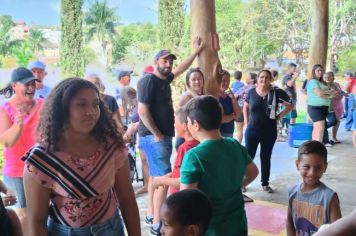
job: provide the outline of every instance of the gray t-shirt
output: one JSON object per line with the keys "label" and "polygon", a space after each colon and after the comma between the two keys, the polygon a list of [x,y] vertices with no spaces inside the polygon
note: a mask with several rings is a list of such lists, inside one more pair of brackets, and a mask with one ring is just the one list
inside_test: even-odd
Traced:
{"label": "gray t-shirt", "polygon": [[289,202],[289,207],[293,220],[294,225],[297,235],[309,236],[318,231],[321,225],[330,223],[330,214],[329,209],[332,198],[336,192],[335,192],[324,184],[322,183],[318,187],[308,192],[302,192],[301,190],[302,184],[297,184],[290,188],[288,196]]}

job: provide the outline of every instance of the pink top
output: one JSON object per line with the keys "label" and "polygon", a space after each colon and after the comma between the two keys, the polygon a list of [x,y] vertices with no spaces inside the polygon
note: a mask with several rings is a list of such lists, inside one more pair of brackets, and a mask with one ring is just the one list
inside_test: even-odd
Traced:
{"label": "pink top", "polygon": [[24,171],[31,175],[35,181],[39,183],[46,188],[50,188],[52,192],[51,194],[49,214],[52,219],[61,224],[74,228],[92,225],[101,223],[111,218],[117,209],[118,203],[114,189],[115,179],[115,175],[118,169],[124,166],[127,156],[127,149],[122,150],[117,142],[105,146],[101,145],[94,155],[88,158],[78,158],[62,151],[48,152],[40,145],[36,145],[26,157],[26,167]]}
{"label": "pink top", "polygon": [[[341,118],[344,112],[344,110],[342,102],[342,98],[341,96],[338,98],[334,98],[331,100],[331,104],[333,111],[334,111],[337,118]],[[332,87],[332,88],[337,90],[338,91],[338,95],[341,95],[341,90],[342,92],[340,85],[336,82],[335,81]]]}
{"label": "pink top", "polygon": [[[36,101],[36,106],[29,115],[25,114],[23,117],[23,125],[21,134],[19,138],[15,144],[11,147],[4,147],[4,158],[3,175],[11,177],[22,177],[23,173],[24,163],[20,160],[26,153],[36,142],[35,132],[39,120],[41,107],[42,107],[43,99],[39,98]],[[11,122],[11,126],[14,122],[15,116],[17,109],[7,102],[0,108],[3,109],[8,116]]]}

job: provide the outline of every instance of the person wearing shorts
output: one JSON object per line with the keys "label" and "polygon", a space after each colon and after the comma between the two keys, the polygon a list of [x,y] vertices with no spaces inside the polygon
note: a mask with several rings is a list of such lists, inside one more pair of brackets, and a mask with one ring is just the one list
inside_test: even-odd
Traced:
{"label": "person wearing shorts", "polygon": [[325,129],[326,118],[328,114],[329,110],[330,102],[335,93],[334,91],[329,89],[326,84],[322,79],[323,75],[323,69],[322,65],[317,64],[313,66],[312,75],[312,79],[309,80],[307,84],[307,102],[308,106],[307,111],[309,116],[313,123],[313,128],[312,139],[323,143],[323,140]]}
{"label": "person wearing shorts", "polygon": [[151,234],[156,235],[160,235],[160,225],[159,210],[166,197],[168,188],[163,186],[154,189],[153,182],[154,178],[168,174],[171,170],[171,166],[170,159],[172,151],[172,139],[174,136],[174,112],[170,85],[173,80],[187,70],[201,50],[202,46],[200,38],[196,38],[193,43],[193,53],[173,70],[173,61],[177,59],[175,55],[164,49],[157,52],[154,59],[154,72],[145,75],[139,80],[137,88],[138,102],[138,112],[140,119],[138,130],[140,138],[140,145],[142,146],[147,158],[150,176],[148,186],[148,204],[153,206],[151,212],[147,211],[146,222],[151,224]]}

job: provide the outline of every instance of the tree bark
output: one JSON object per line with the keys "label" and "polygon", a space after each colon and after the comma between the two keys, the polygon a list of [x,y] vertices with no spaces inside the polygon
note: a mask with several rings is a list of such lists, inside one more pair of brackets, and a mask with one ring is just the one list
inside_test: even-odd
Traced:
{"label": "tree bark", "polygon": [[193,42],[194,37],[199,36],[202,40],[205,45],[203,49],[197,58],[197,62],[202,71],[204,75],[204,88],[205,94],[213,95],[214,96],[218,96],[219,88],[219,83],[221,80],[222,67],[218,56],[217,50],[213,49],[213,44],[212,35],[216,33],[215,6],[215,0],[190,0],[192,23],[191,37]]}
{"label": "tree bark", "polygon": [[309,52],[308,78],[311,78],[312,67],[316,64],[321,64],[325,68],[326,64],[328,43],[328,22],[329,0],[311,0],[312,8],[312,23],[311,42]]}

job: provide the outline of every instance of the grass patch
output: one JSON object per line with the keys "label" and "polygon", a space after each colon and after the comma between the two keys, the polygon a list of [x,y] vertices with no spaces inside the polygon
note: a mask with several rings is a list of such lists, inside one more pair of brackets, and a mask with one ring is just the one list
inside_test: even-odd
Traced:
{"label": "grass patch", "polygon": [[297,113],[296,123],[306,123],[306,111],[300,110],[298,110]]}

